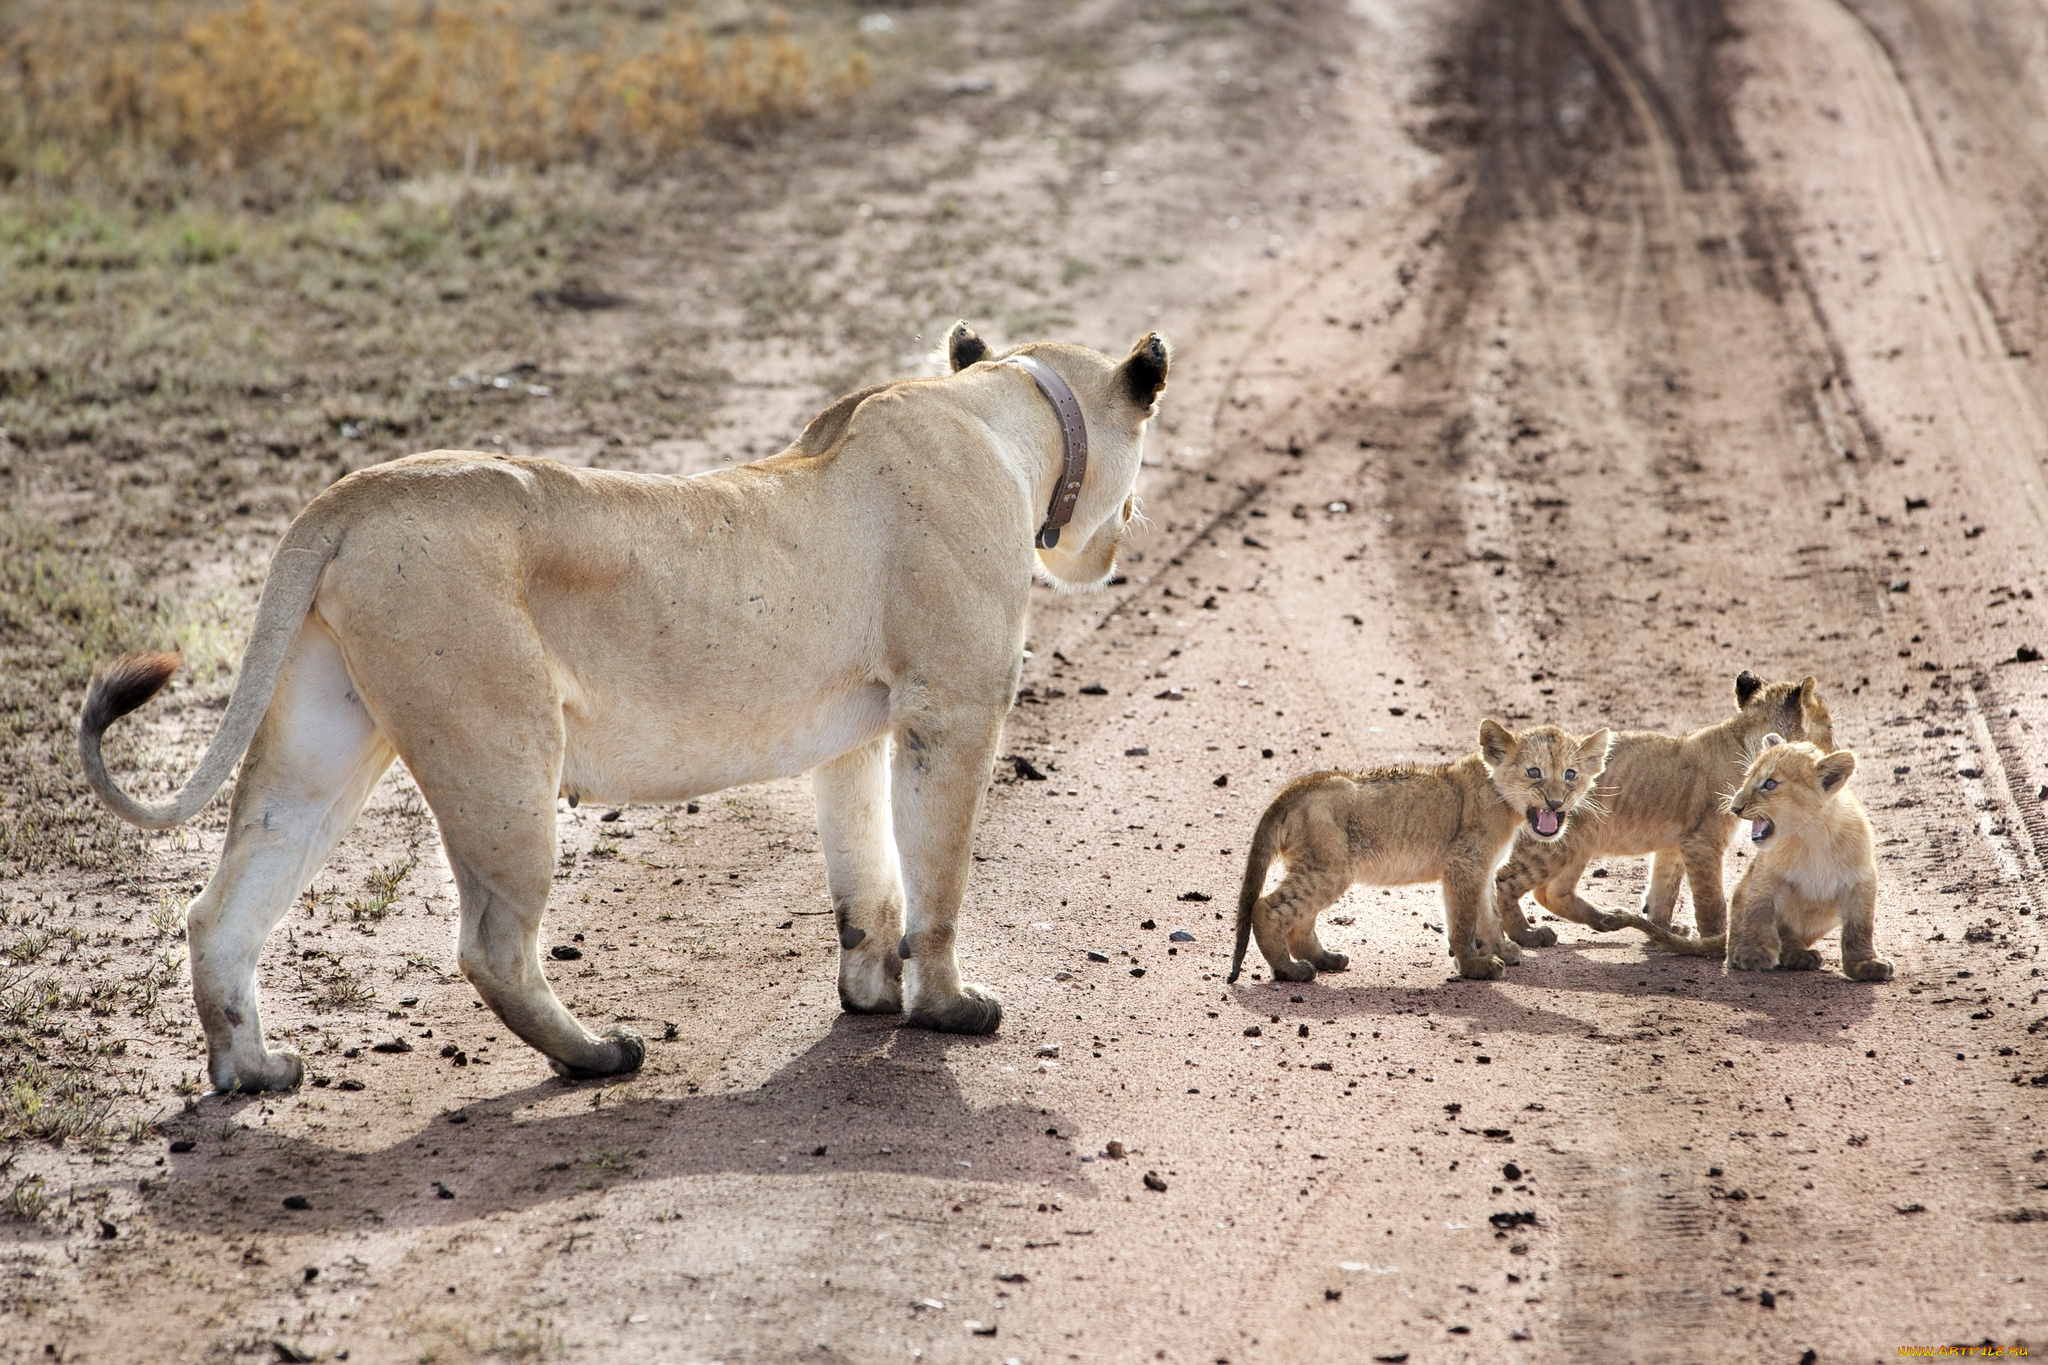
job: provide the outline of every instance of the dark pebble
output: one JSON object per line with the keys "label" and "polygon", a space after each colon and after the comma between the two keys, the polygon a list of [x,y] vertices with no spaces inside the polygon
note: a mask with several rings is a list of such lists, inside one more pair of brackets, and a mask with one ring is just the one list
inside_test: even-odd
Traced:
{"label": "dark pebble", "polygon": [[372,1051],[384,1054],[399,1054],[410,1053],[414,1049],[409,1041],[402,1038],[395,1038],[372,1045]]}
{"label": "dark pebble", "polygon": [[582,959],[583,953],[581,949],[569,944],[557,944],[550,949],[550,957],[561,962]]}
{"label": "dark pebble", "polygon": [[302,1195],[292,1195],[284,1198],[282,1202],[284,1208],[296,1211],[306,1211],[311,1209],[310,1199]]}
{"label": "dark pebble", "polygon": [[188,1153],[195,1150],[197,1145],[196,1140],[190,1139],[178,1139],[170,1142],[168,1150],[174,1154]]}
{"label": "dark pebble", "polygon": [[1504,1164],[1502,1171],[1504,1179],[1510,1182],[1515,1182],[1522,1179],[1523,1171],[1516,1163],[1511,1162]]}
{"label": "dark pebble", "polygon": [[[1262,1037],[1262,1027],[1257,1025],[1253,1025],[1244,1029],[1243,1036],[1253,1038]],[[178,1144],[173,1144],[172,1151],[182,1150]],[[186,1143],[183,1149],[189,1149],[192,1144]]]}
{"label": "dark pebble", "polygon": [[1148,1170],[1142,1178],[1145,1187],[1155,1192],[1165,1192],[1168,1188],[1167,1182],[1154,1171]]}

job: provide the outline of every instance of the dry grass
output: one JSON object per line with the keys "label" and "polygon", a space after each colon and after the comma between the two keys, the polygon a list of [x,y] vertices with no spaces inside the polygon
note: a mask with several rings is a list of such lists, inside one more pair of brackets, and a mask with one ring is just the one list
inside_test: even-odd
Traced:
{"label": "dry grass", "polygon": [[644,19],[543,3],[374,0],[261,0],[174,6],[103,0],[45,0],[16,7],[0,35],[0,186],[62,192],[97,186],[170,194],[224,176],[296,196],[447,170],[545,169],[570,162],[646,168],[706,137],[745,138],[784,124],[865,85],[867,69],[858,53],[837,58],[821,80],[811,50],[772,14],[751,31],[716,39],[652,6]]}

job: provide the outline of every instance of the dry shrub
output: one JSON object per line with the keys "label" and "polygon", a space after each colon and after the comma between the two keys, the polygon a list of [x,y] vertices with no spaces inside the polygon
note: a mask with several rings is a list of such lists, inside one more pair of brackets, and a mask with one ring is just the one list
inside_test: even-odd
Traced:
{"label": "dry shrub", "polygon": [[823,81],[782,20],[769,20],[758,34],[713,41],[687,22],[580,16],[540,3],[403,3],[399,0],[252,0],[183,6],[137,5],[116,0],[43,0],[15,7],[0,22],[0,185],[53,190],[188,183],[239,173],[319,192],[361,181],[451,170],[541,169],[568,161],[644,168],[706,136],[751,137],[864,86],[867,73],[858,52],[846,56]]}

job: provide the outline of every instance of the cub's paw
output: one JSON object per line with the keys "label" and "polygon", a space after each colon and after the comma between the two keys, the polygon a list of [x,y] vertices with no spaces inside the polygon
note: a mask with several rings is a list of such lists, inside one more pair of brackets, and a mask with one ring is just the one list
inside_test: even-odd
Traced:
{"label": "cub's paw", "polygon": [[1002,1010],[999,998],[984,986],[964,982],[959,995],[933,1003],[920,1004],[912,1008],[905,1021],[910,1026],[957,1034],[984,1035],[995,1032],[1001,1022]]}
{"label": "cub's paw", "polygon": [[1350,958],[1345,954],[1325,951],[1319,954],[1312,960],[1312,964],[1318,972],[1340,972],[1348,969]]}
{"label": "cub's paw", "polygon": [[1880,982],[1892,980],[1894,973],[1894,966],[1891,961],[1879,958],[1874,958],[1852,963],[1846,963],[1843,970],[1846,977],[1853,980],[1871,982]]}
{"label": "cub's paw", "polygon": [[304,1064],[299,1054],[289,1048],[265,1052],[260,1063],[239,1065],[226,1058],[222,1064],[210,1068],[210,1078],[218,1091],[252,1093],[271,1091],[289,1091],[299,1087],[304,1077]]}
{"label": "cub's paw", "polygon": [[1624,916],[1611,912],[1596,912],[1588,922],[1588,926],[1599,932],[1612,932],[1629,926],[1630,920]]}
{"label": "cub's paw", "polygon": [[1495,951],[1498,957],[1509,967],[1521,965],[1522,957],[1520,947],[1509,938],[1504,938],[1495,945]]}
{"label": "cub's paw", "polygon": [[1778,955],[1776,950],[1752,946],[1731,948],[1726,957],[1726,966],[1734,970],[1755,971],[1770,970],[1777,966]]}
{"label": "cub's paw", "polygon": [[1489,955],[1485,957],[1462,958],[1458,959],[1459,974],[1466,979],[1485,980],[1495,980],[1503,978],[1506,973],[1506,965],[1499,956]]}
{"label": "cub's paw", "polygon": [[604,1049],[613,1055],[610,1059],[598,1059],[587,1065],[577,1066],[550,1057],[550,1064],[556,1074],[567,1080],[594,1079],[638,1071],[644,1062],[645,1048],[644,1040],[636,1031],[614,1025],[601,1035],[610,1046]]}
{"label": "cub's paw", "polygon": [[1818,970],[1822,964],[1821,954],[1811,948],[1793,949],[1782,949],[1778,965],[1782,970],[1803,971]]}
{"label": "cub's paw", "polygon": [[1510,929],[1508,937],[1521,946],[1535,948],[1545,948],[1555,946],[1558,940],[1556,931],[1548,926],[1526,926],[1518,931]]}
{"label": "cub's paw", "polygon": [[1283,980],[1296,983],[1303,983],[1313,980],[1317,974],[1317,967],[1308,961],[1294,960],[1276,964],[1268,962],[1276,981]]}

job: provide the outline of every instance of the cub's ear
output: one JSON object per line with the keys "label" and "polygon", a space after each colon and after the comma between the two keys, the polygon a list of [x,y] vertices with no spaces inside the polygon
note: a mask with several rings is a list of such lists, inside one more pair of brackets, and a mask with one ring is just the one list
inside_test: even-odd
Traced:
{"label": "cub's ear", "polygon": [[1762,738],[1761,747],[1765,749],[1777,747],[1786,743],[1782,735],[1773,732],[1767,734]]}
{"label": "cub's ear", "polygon": [[1483,759],[1489,768],[1498,768],[1506,762],[1518,738],[1505,727],[1489,717],[1483,721],[1479,733],[1480,751]]}
{"label": "cub's ear", "polygon": [[1828,707],[1818,694],[1816,678],[1810,676],[1803,680],[1798,695],[1801,723],[1808,741],[1825,750],[1833,749],[1832,717]]}
{"label": "cub's ear", "polygon": [[1856,767],[1856,758],[1852,751],[1840,750],[1826,756],[1816,766],[1816,773],[1823,791],[1831,792],[1842,786],[1853,773]]}
{"label": "cub's ear", "polygon": [[1739,706],[1745,706],[1762,686],[1764,681],[1748,670],[1743,670],[1735,679],[1735,694]]}
{"label": "cub's ear", "polygon": [[1140,408],[1151,408],[1165,384],[1170,362],[1170,351],[1166,340],[1157,333],[1149,333],[1135,344],[1129,355],[1119,368],[1118,377],[1122,388],[1131,401]]}
{"label": "cub's ear", "polygon": [[956,372],[985,358],[988,352],[987,344],[963,320],[955,323],[948,336],[947,349],[951,369]]}
{"label": "cub's ear", "polygon": [[1604,728],[1583,741],[1576,752],[1577,765],[1589,775],[1596,776],[1604,771],[1612,743],[1612,729]]}

